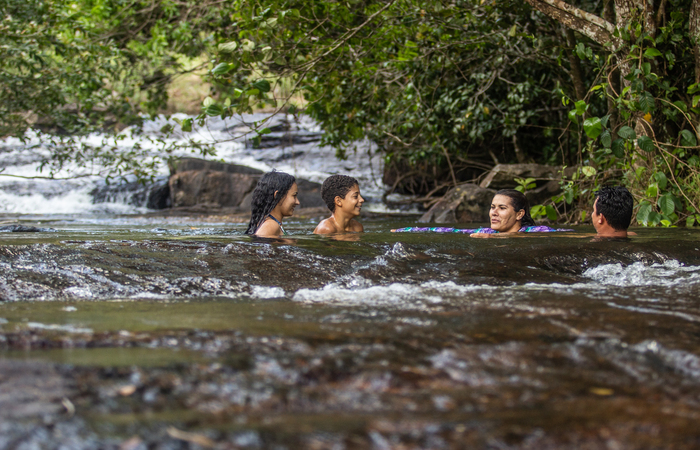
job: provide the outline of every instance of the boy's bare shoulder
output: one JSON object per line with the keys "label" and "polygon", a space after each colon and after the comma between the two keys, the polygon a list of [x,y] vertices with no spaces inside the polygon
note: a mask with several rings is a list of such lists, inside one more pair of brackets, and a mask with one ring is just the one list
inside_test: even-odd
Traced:
{"label": "boy's bare shoulder", "polygon": [[323,220],[318,224],[313,233],[316,234],[328,234],[338,232],[331,218],[328,218]]}
{"label": "boy's bare shoulder", "polygon": [[354,219],[351,219],[349,223],[349,230],[347,231],[358,232],[363,232],[364,228],[362,224],[358,221]]}

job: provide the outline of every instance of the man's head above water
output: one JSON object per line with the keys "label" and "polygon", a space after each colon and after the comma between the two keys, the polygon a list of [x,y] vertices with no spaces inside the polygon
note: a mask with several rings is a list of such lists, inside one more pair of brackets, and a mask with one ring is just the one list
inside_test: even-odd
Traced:
{"label": "man's head above water", "polygon": [[595,193],[596,197],[594,202],[592,218],[593,224],[598,234],[602,236],[627,237],[627,230],[630,224],[632,216],[634,203],[633,197],[625,187],[618,186],[616,187],[603,187]]}

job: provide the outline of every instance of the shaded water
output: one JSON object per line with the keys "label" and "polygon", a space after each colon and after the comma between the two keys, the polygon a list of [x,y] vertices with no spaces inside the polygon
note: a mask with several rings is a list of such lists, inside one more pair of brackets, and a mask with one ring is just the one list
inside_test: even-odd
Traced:
{"label": "shaded water", "polygon": [[0,386],[0,448],[34,444],[46,448],[311,448],[698,448],[700,439],[700,234],[694,230],[637,230],[638,236],[625,240],[595,240],[590,227],[570,233],[529,235],[512,238],[475,239],[460,235],[389,233],[388,229],[411,224],[411,219],[363,219],[367,233],[344,240],[310,235],[314,220],[284,222],[292,237],[276,241],[241,236],[242,224],[113,218],[102,222],[36,221],[26,223],[45,229],[34,233],[0,233],[0,362],[7,377]]}

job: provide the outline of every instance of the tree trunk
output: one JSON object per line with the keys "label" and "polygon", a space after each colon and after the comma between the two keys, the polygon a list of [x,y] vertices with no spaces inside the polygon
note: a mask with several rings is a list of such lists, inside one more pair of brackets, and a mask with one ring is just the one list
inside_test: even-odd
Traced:
{"label": "tree trunk", "polygon": [[689,25],[689,32],[693,48],[695,59],[695,83],[700,83],[700,1],[693,1],[691,7]]}
{"label": "tree trunk", "polygon": [[576,95],[576,100],[582,100],[585,98],[586,90],[583,79],[579,57],[575,53],[576,40],[572,29],[566,27],[565,33],[567,44],[567,54],[569,61],[574,88]]}

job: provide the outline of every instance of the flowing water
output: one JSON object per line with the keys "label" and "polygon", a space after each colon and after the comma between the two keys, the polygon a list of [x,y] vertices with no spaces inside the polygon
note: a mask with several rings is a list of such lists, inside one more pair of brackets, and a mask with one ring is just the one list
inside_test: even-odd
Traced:
{"label": "flowing water", "polygon": [[0,447],[19,448],[18,444],[58,448],[262,448],[696,448],[700,442],[700,234],[694,230],[637,230],[640,235],[626,240],[593,238],[590,227],[566,233],[483,239],[459,235],[390,233],[389,229],[410,224],[415,218],[377,217],[364,220],[367,233],[338,239],[310,235],[317,218],[292,220],[286,227],[293,232],[284,241],[243,237],[244,223],[209,223],[131,218],[117,223],[72,223],[68,220],[32,222],[38,232],[0,233],[0,353],[6,379],[0,382]]}
{"label": "flowing water", "polygon": [[[376,212],[364,216],[365,234],[323,238],[309,233],[322,217],[297,215],[284,223],[291,236],[277,240],[244,237],[245,217],[171,217],[151,214],[136,200],[142,193],[97,200],[92,193],[101,186],[99,177],[59,181],[0,179],[0,449],[109,449],[252,448],[289,449],[594,448],[699,448],[700,436],[700,232],[693,229],[641,229],[630,239],[596,239],[590,226],[570,232],[476,239],[464,235],[391,233],[389,229],[412,225],[418,216],[381,214],[376,168],[361,152],[340,163],[331,157],[331,151],[303,140],[292,146],[254,150],[234,141],[219,149],[224,159],[265,169],[274,166],[319,182],[327,173],[349,173],[358,177]],[[43,150],[6,139],[0,147],[0,166],[10,173],[32,175]],[[298,127],[302,136],[314,135],[313,127]]]}

